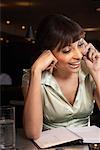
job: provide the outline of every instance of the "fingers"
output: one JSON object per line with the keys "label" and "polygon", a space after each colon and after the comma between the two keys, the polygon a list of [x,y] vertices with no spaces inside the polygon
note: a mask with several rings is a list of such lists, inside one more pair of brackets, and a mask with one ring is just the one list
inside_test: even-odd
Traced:
{"label": "fingers", "polygon": [[85,48],[83,52],[84,53],[82,54],[87,56],[88,53],[91,45],[90,46],[90,42],[89,44],[85,42]]}
{"label": "fingers", "polygon": [[52,62],[46,69],[47,70],[51,71],[49,72],[52,73],[54,68],[56,68],[56,66],[57,60],[53,61]]}
{"label": "fingers", "polygon": [[90,46],[90,47],[87,54],[87,58],[93,62],[94,61],[95,61],[98,54],[96,49],[95,48],[91,43]]}
{"label": "fingers", "polygon": [[84,42],[85,46],[88,44],[85,40],[86,39],[81,38],[80,40],[82,40]]}
{"label": "fingers", "polygon": [[49,70],[50,72],[51,73],[52,73],[54,68],[56,68],[56,66],[55,66],[57,62],[57,60],[50,50],[46,50],[46,51],[42,53],[48,53],[48,59],[45,61],[48,61],[48,65],[45,70]]}
{"label": "fingers", "polygon": [[[97,59],[98,52],[95,48],[91,43],[90,43],[86,45],[85,50],[84,54],[83,55],[87,57],[87,60],[88,58],[91,62],[95,61],[96,57]],[[86,44],[86,42],[84,43]]]}
{"label": "fingers", "polygon": [[84,48],[82,52],[83,55],[87,55],[86,54],[88,50],[88,48],[86,48],[88,44],[82,37],[80,40],[80,42],[81,40],[83,44],[84,42]]}
{"label": "fingers", "polygon": [[35,69],[42,73],[42,72],[46,70],[50,70],[51,68],[55,68],[54,67],[57,62],[57,60],[54,56],[50,50],[45,50],[38,58],[33,64],[32,66],[33,70]]}
{"label": "fingers", "polygon": [[87,54],[87,58],[93,62],[95,59],[97,54],[95,50],[95,49],[90,48]]}

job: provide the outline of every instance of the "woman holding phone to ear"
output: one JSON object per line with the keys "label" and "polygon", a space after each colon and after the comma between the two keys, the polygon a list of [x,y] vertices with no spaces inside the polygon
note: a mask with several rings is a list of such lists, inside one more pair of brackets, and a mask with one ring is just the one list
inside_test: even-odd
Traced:
{"label": "woman holding phone to ear", "polygon": [[79,24],[63,15],[57,14],[53,14],[55,15],[50,15],[43,19],[38,28],[35,39],[36,50],[40,50],[41,54],[38,58],[33,64],[29,72],[23,75],[22,82],[23,93],[25,100],[23,116],[23,123],[24,127],[27,137],[35,139],[39,138],[42,130],[59,127],[62,126],[66,127],[73,126],[85,126],[89,125],[89,119],[94,107],[94,99],[100,109],[100,54],[91,43],[87,43],[84,39],[84,35],[85,35],[84,31]]}

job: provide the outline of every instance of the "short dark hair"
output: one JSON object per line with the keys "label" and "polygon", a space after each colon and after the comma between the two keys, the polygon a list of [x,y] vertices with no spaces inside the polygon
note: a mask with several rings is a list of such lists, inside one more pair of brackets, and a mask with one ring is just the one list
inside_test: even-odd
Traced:
{"label": "short dark hair", "polygon": [[84,37],[84,31],[82,27],[77,23],[69,18],[63,15],[57,14],[52,14],[54,15],[49,15],[43,19],[41,23],[39,25],[37,29],[35,40],[36,47],[41,51],[46,50],[46,49],[53,50],[59,43],[58,49],[59,49],[71,44],[72,43],[78,40],[83,37]]}

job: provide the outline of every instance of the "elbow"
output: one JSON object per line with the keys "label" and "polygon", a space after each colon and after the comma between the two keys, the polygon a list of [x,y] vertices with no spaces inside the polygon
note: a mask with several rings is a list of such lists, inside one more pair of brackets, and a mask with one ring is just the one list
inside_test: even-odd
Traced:
{"label": "elbow", "polygon": [[33,140],[37,140],[40,136],[40,132],[39,134],[34,134],[33,136]]}
{"label": "elbow", "polygon": [[41,133],[41,131],[36,129],[31,129],[33,130],[28,129],[30,130],[25,130],[25,134],[28,139],[31,139],[36,140],[40,137]]}
{"label": "elbow", "polygon": [[23,125],[26,137],[29,139],[37,140],[40,136],[42,131],[42,126],[44,125],[40,124],[34,123],[34,121],[27,121],[27,118],[26,121],[24,116],[23,118]]}

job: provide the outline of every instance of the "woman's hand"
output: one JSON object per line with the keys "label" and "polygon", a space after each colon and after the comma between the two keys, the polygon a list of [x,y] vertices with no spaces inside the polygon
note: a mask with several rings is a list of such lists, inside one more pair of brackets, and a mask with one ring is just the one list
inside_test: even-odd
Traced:
{"label": "woman's hand", "polygon": [[89,70],[92,75],[93,76],[99,74],[100,77],[100,52],[98,52],[94,46],[90,43],[88,44],[85,40],[85,44],[86,46],[85,47],[84,54],[83,58],[86,63],[87,66]]}
{"label": "woman's hand", "polygon": [[56,62],[57,64],[57,60],[54,56],[50,50],[45,50],[39,57],[32,66],[32,70],[36,69],[37,70],[40,72],[44,71],[45,70],[50,70],[51,74],[53,70],[53,67],[54,69]]}

